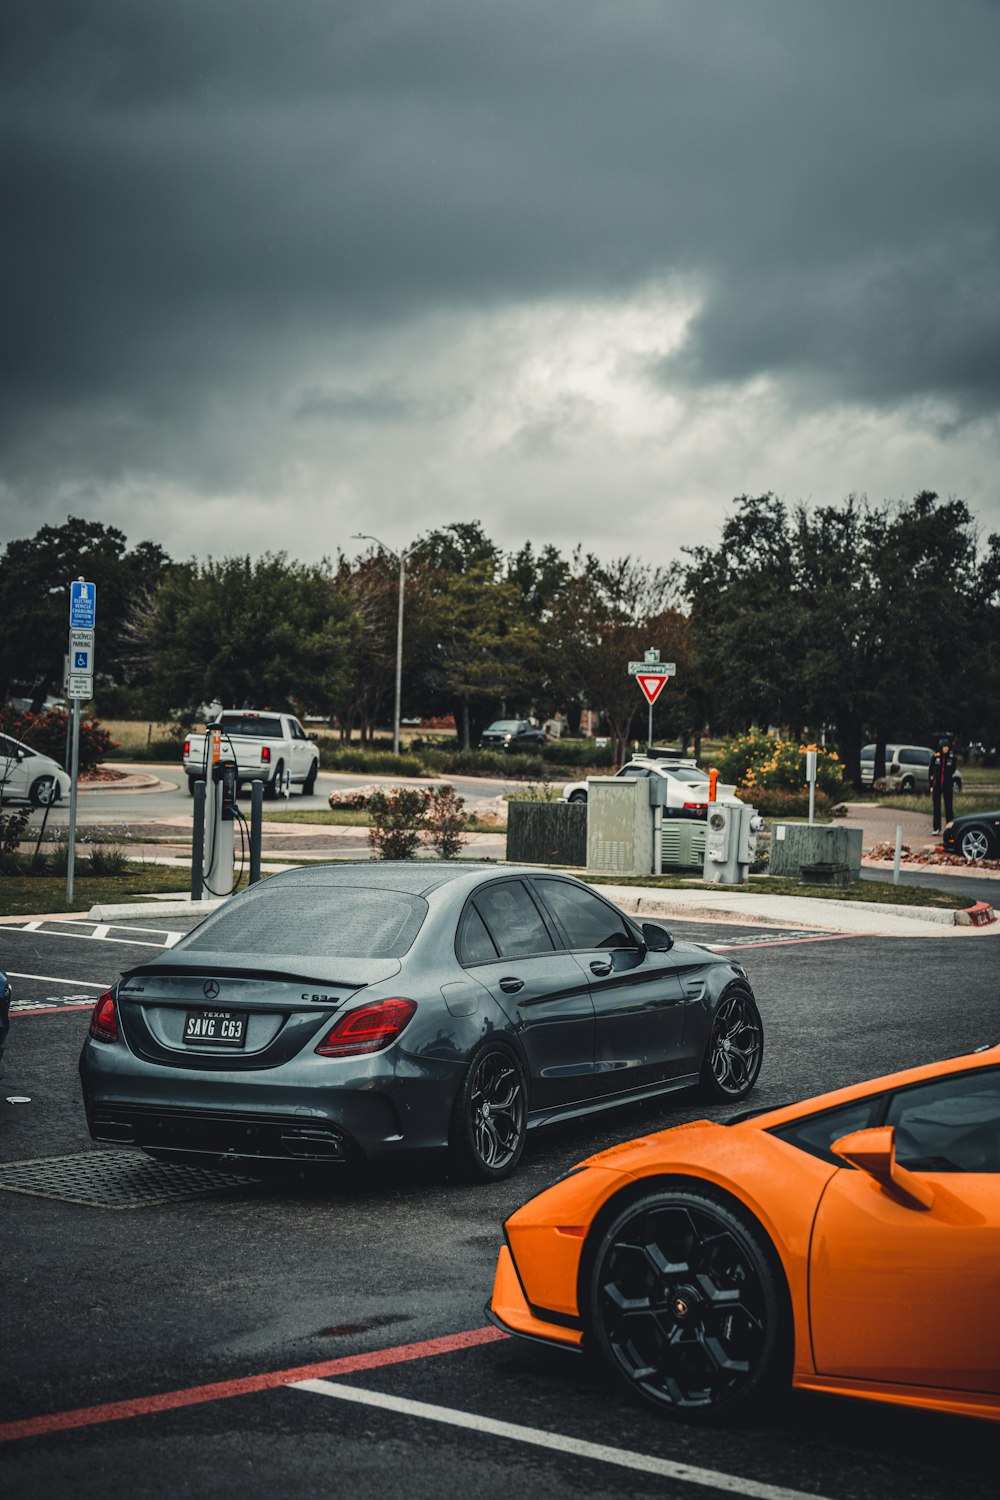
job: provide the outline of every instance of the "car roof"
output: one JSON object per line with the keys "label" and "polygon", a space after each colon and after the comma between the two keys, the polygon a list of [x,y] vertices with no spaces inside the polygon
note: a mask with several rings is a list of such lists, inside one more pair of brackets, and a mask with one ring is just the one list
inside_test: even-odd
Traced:
{"label": "car roof", "polygon": [[438,888],[461,880],[474,887],[484,875],[500,878],[543,875],[573,881],[574,877],[559,871],[550,871],[533,866],[510,866],[484,862],[460,861],[453,862],[381,861],[339,861],[299,867],[269,877],[268,884],[336,885],[374,887],[423,896]]}

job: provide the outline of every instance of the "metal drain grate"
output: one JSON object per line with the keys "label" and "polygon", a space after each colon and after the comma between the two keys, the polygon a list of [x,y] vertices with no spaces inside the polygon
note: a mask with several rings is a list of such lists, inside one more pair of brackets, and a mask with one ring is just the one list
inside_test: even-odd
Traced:
{"label": "metal drain grate", "polygon": [[126,1209],[148,1206],[249,1185],[257,1185],[258,1179],[193,1167],[155,1162],[138,1153],[93,1151],[68,1156],[38,1159],[0,1165],[0,1190],[111,1209]]}

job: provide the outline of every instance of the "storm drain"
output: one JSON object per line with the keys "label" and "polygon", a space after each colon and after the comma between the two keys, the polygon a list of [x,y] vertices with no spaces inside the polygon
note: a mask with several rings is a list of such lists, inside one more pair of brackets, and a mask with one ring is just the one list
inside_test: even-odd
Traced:
{"label": "storm drain", "polygon": [[200,1168],[151,1161],[139,1153],[98,1151],[0,1165],[0,1190],[14,1192],[109,1209],[128,1209],[153,1205],[257,1184],[259,1179]]}

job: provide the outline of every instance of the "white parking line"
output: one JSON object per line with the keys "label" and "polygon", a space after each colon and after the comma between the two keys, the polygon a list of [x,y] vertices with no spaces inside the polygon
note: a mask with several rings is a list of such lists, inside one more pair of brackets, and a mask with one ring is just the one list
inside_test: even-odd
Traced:
{"label": "white parking line", "polygon": [[569,1456],[607,1463],[644,1473],[749,1497],[753,1500],[823,1500],[814,1493],[807,1493],[652,1456],[453,1409],[389,1395],[324,1379],[312,1379],[294,1383],[289,1387],[337,1399],[396,1412],[402,1415],[441,1423],[546,1449]]}
{"label": "white parking line", "polygon": [[[128,946],[143,946],[160,950],[173,947],[183,934],[163,931],[164,942],[148,942],[140,939],[107,937],[108,926],[97,926],[94,931],[63,931],[49,927],[43,927],[37,922],[32,922],[23,927],[8,926],[3,929],[4,933],[15,932],[30,933],[35,936],[54,936],[79,940],[94,940]],[[142,928],[133,930],[147,932],[155,932],[159,930]]]}
{"label": "white parking line", "polygon": [[107,983],[98,984],[73,978],[57,978],[49,976],[41,976],[33,974],[20,973],[6,969],[5,971],[9,978],[17,978],[73,987],[95,989],[102,991],[108,988]]}

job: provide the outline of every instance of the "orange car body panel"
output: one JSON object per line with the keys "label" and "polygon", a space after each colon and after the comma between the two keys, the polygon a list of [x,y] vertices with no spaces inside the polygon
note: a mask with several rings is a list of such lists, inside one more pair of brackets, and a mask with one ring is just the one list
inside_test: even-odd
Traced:
{"label": "orange car body panel", "polygon": [[[612,1147],[523,1206],[507,1221],[491,1311],[498,1323],[516,1333],[577,1347],[585,1337],[578,1287],[586,1234],[614,1213],[616,1199],[656,1179],[714,1185],[744,1205],[770,1237],[786,1274],[794,1327],[793,1385],[1000,1421],[1000,1174],[919,1174],[935,1200],[928,1208],[912,1199],[903,1204],[862,1171],[835,1166],[769,1133],[779,1125],[911,1083],[1000,1063],[1000,1048],[986,1052],[901,1072],[776,1110],[732,1126],[697,1121]],[[926,1296],[928,1278],[936,1289],[934,1299]]]}

